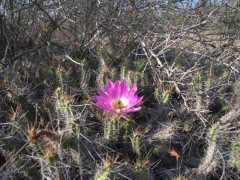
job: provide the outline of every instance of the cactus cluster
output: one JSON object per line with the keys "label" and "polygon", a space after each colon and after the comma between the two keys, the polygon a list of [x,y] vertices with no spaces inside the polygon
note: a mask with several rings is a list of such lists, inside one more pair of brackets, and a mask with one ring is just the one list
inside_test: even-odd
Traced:
{"label": "cactus cluster", "polygon": [[[239,2],[229,1],[223,6],[216,6],[211,3],[204,5],[204,12],[199,12],[192,9],[180,10],[178,5],[186,1],[170,1],[166,4],[158,0],[144,1],[109,1],[84,0],[78,1],[12,1],[2,1],[0,8],[0,154],[0,179],[26,179],[87,180],[130,179],[134,180],[199,179],[239,179],[240,169],[240,102],[239,37],[238,18],[240,14]],[[234,17],[234,28],[226,21]]]}

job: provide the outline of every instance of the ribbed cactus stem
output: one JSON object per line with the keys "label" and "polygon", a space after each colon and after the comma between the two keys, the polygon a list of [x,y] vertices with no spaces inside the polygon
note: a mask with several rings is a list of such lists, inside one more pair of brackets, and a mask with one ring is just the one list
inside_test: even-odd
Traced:
{"label": "ribbed cactus stem", "polygon": [[117,123],[120,123],[116,120],[110,120],[105,123],[104,132],[104,136],[106,140],[116,139],[117,138],[117,134],[119,130],[119,124]]}
{"label": "ribbed cactus stem", "polygon": [[198,167],[198,171],[197,171],[199,175],[202,174],[206,175],[213,170],[214,166],[215,168],[219,159],[218,154],[216,150],[217,144],[217,140],[219,131],[218,126],[219,125],[215,124],[209,129],[209,139],[208,148],[207,148],[205,157],[202,162],[200,166]]}
{"label": "ribbed cactus stem", "polygon": [[203,81],[202,80],[201,72],[198,71],[196,74],[196,78],[195,76],[196,80],[196,81],[198,85],[198,89],[201,90],[202,90],[203,86],[202,87],[203,83],[202,85]]}
{"label": "ribbed cactus stem", "polygon": [[105,124],[104,131],[104,136],[106,140],[109,140],[111,136],[111,123],[110,122],[106,122]]}
{"label": "ribbed cactus stem", "polygon": [[121,124],[121,130],[124,142],[128,143],[129,141],[129,135],[132,134],[132,123],[128,121],[122,121]]}
{"label": "ribbed cactus stem", "polygon": [[165,104],[167,103],[169,99],[170,94],[171,93],[167,90],[163,92],[162,97],[162,103]]}
{"label": "ribbed cactus stem", "polygon": [[134,134],[132,140],[132,147],[135,152],[139,155],[140,155],[141,143],[140,135],[138,134]]}
{"label": "ribbed cactus stem", "polygon": [[233,145],[233,159],[232,157],[233,161],[232,162],[237,169],[240,170],[240,141],[235,141],[235,143]]}
{"label": "ribbed cactus stem", "polygon": [[95,177],[95,180],[107,180],[111,172],[111,162],[107,160],[106,160],[101,168],[97,173]]}
{"label": "ribbed cactus stem", "polygon": [[126,77],[126,66],[124,65],[121,66],[120,79],[125,79]]}
{"label": "ribbed cactus stem", "polygon": [[213,143],[216,143],[217,141],[217,132],[218,134],[216,127],[212,126],[209,130],[210,141]]}
{"label": "ribbed cactus stem", "polygon": [[110,169],[111,171],[110,167],[103,167],[97,174],[95,179],[98,180],[107,180],[108,177],[110,173]]}
{"label": "ribbed cactus stem", "polygon": [[137,161],[134,166],[135,173],[136,177],[136,179],[141,180],[145,180],[150,179],[149,174],[150,176],[149,171],[147,164],[148,162],[144,160],[139,160],[141,161]]}
{"label": "ribbed cactus stem", "polygon": [[131,132],[132,127],[131,122],[125,120],[123,121],[120,119],[112,119],[110,120],[105,122],[104,129],[104,136],[106,140],[120,140],[120,139],[124,141],[129,141],[129,136]]}

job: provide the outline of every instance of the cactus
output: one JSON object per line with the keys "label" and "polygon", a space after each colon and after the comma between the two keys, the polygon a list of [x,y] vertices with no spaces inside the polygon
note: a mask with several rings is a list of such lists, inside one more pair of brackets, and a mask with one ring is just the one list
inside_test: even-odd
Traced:
{"label": "cactus", "polygon": [[217,126],[215,123],[213,126],[209,128],[209,132],[210,142],[215,144],[216,142],[217,144],[217,139],[218,131]]}
{"label": "cactus", "polygon": [[97,172],[94,179],[97,180],[107,180],[108,178],[110,179],[114,179],[114,166],[116,163],[119,157],[118,155],[114,156],[107,156],[106,159],[103,159],[103,164]]}
{"label": "cactus", "polygon": [[202,72],[201,71],[197,71],[195,74],[195,82],[196,80],[198,90],[201,91],[203,89],[203,85]]}
{"label": "cactus", "polygon": [[167,90],[165,91],[163,91],[162,96],[162,103],[165,104],[169,101],[170,92]]}
{"label": "cactus", "polygon": [[107,140],[117,140],[121,139],[123,140],[127,140],[132,130],[132,123],[129,121],[124,120],[114,117],[111,118],[111,119],[104,122],[104,138]]}
{"label": "cactus", "polygon": [[[59,118],[64,119],[64,122],[63,122],[66,129],[69,133],[70,136],[75,134],[76,126],[74,121],[75,121],[74,115],[75,113],[72,107],[71,106],[70,102],[72,101],[71,97],[65,94],[64,93],[62,88],[58,87],[55,91],[56,103],[56,110],[59,117]],[[58,122],[59,124],[62,122]]]}
{"label": "cactus", "polygon": [[148,160],[142,160],[138,159],[134,165],[134,169],[136,177],[136,179],[141,180],[145,180],[150,179],[150,175],[148,165],[149,164]]}
{"label": "cactus", "polygon": [[[207,5],[197,13],[191,11],[191,5],[184,7],[179,3],[162,4],[155,0],[151,3],[141,0],[141,5],[132,3],[133,1],[118,3],[107,1],[85,1],[84,5],[74,2],[62,3],[60,9],[53,4],[39,3],[39,0],[33,5],[27,1],[16,3],[12,1],[4,1],[3,13],[1,13],[1,37],[0,89],[0,179],[21,179],[20,174],[25,179],[94,179],[98,180],[117,179],[207,179],[240,179],[229,177],[231,173],[239,177],[240,163],[239,118],[240,114],[239,51],[239,34],[236,28],[224,28],[229,17],[235,25],[239,16],[239,3],[229,2],[227,6],[218,4],[213,8]],[[93,102],[98,88],[103,88],[107,80],[126,80],[128,85],[136,83],[139,89],[131,99],[129,94],[122,99],[120,98],[124,93],[123,89],[103,94],[102,102]],[[56,16],[46,13],[54,7],[58,9]],[[144,97],[141,103],[133,105],[138,95]],[[106,103],[104,95],[110,95],[107,108],[102,108]],[[116,113],[115,117],[105,115],[108,108],[110,114]],[[119,94],[113,101],[113,94]],[[219,177],[218,172],[225,173]],[[120,158],[115,159],[117,153]]]}
{"label": "cactus", "polygon": [[238,140],[237,140],[233,143],[232,148],[231,158],[229,162],[232,167],[236,167],[239,171],[240,169],[240,141]]}
{"label": "cactus", "polygon": [[127,69],[125,65],[122,65],[120,68],[120,79],[126,79],[126,76],[127,72],[126,74],[127,70]]}
{"label": "cactus", "polygon": [[101,168],[97,173],[95,179],[96,180],[107,180],[110,173],[111,173],[111,169],[109,165],[110,164],[104,164],[102,168],[101,166]]}
{"label": "cactus", "polygon": [[140,132],[137,131],[133,133],[133,137],[131,138],[132,146],[133,151],[137,153],[139,157],[141,153],[141,137]]}
{"label": "cactus", "polygon": [[104,136],[106,140],[115,139],[117,136],[118,130],[116,128],[117,121],[113,120],[108,120],[110,121],[106,121],[104,124]]}

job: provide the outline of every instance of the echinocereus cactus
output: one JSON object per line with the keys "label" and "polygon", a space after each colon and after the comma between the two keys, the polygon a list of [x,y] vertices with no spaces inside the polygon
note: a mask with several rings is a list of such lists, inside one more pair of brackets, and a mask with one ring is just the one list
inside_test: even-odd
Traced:
{"label": "echinocereus cactus", "polygon": [[139,97],[135,94],[137,90],[137,88],[136,84],[133,85],[131,89],[130,90],[125,80],[121,81],[111,82],[113,81],[108,80],[107,84],[105,87],[105,92],[99,88],[98,91],[99,96],[94,96],[93,98],[96,102],[96,106],[100,109],[107,111],[114,114],[118,114],[121,115],[126,118],[128,114],[126,113],[139,111],[141,108],[139,106],[143,98],[144,97]]}

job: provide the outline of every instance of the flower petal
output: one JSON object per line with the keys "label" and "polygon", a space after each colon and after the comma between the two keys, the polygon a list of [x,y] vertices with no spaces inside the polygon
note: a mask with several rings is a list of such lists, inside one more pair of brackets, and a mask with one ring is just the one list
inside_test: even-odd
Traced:
{"label": "flower petal", "polygon": [[143,98],[143,96],[139,98],[138,96],[134,96],[131,100],[130,98],[129,108],[132,108],[130,107],[137,106],[140,102],[141,104],[141,102]]}
{"label": "flower petal", "polygon": [[135,92],[137,91],[137,87],[136,84],[134,84],[128,94],[128,98],[132,98],[130,97],[134,96]]}
{"label": "flower petal", "polygon": [[128,86],[125,80],[123,80],[120,85],[121,85],[121,97],[127,97],[128,93]]}
{"label": "flower petal", "polygon": [[107,94],[103,91],[100,89],[97,90],[99,95],[107,98],[109,97],[108,94]]}
{"label": "flower petal", "polygon": [[114,91],[113,95],[115,99],[120,99],[121,93],[120,83],[118,81],[113,85],[115,85],[114,88],[113,93]]}
{"label": "flower petal", "polygon": [[140,108],[142,107],[138,107],[136,108],[131,108],[124,111],[126,113],[132,112],[136,112],[142,109]]}

